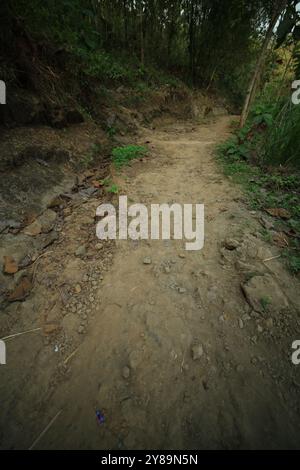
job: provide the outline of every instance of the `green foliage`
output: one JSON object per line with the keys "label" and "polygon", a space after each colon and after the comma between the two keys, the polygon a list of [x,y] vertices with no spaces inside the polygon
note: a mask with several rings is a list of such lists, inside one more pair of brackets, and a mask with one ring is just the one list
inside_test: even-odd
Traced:
{"label": "green foliage", "polygon": [[264,297],[260,299],[260,302],[262,307],[265,312],[267,311],[270,304],[271,304],[271,300],[267,297]]}
{"label": "green foliage", "polygon": [[[298,124],[300,107],[283,105],[280,101],[276,104],[269,104],[262,99],[254,106],[244,129],[236,131],[234,136],[218,148],[217,155],[223,166],[225,174],[235,182],[242,184],[247,195],[250,208],[257,210],[264,210],[270,208],[277,208],[286,209],[291,217],[286,221],[274,220],[276,231],[290,233],[289,246],[285,251],[286,263],[292,273],[296,274],[300,273],[300,173],[298,168],[300,156],[299,137],[296,131],[296,127],[300,130],[300,120]],[[262,235],[265,241],[273,242],[273,235],[267,230],[263,230]]]}
{"label": "green foliage", "polygon": [[126,65],[121,58],[118,58],[113,55],[102,50],[97,50],[95,51],[80,47],[82,48],[74,48],[74,52],[81,60],[84,66],[83,70],[86,75],[100,79],[101,78],[107,82],[113,82],[134,83],[136,80],[141,78],[140,71],[138,68],[134,68],[133,64],[127,63]]}
{"label": "green foliage", "polygon": [[127,146],[114,148],[112,153],[114,165],[118,168],[120,168],[123,166],[128,164],[131,160],[141,158],[145,156],[147,152],[147,148],[143,146],[129,145]]}
{"label": "green foliage", "polygon": [[274,119],[274,106],[272,105],[268,105],[257,103],[253,108],[250,115],[251,122],[251,126],[257,126],[255,127],[263,126],[270,127],[273,125]]}
{"label": "green foliage", "polygon": [[227,156],[229,161],[232,163],[243,159],[246,160],[249,158],[250,152],[250,148],[246,140],[242,141],[240,138],[241,134],[239,133],[231,138],[225,143],[219,146],[219,153]]}
{"label": "green foliage", "polygon": [[[69,52],[72,51],[85,66],[84,72],[87,76],[100,78],[107,82],[131,83],[138,81],[146,82],[151,86],[163,83],[175,88],[178,84],[176,76],[185,79],[190,83],[212,87],[216,85],[222,86],[239,106],[247,85],[252,66],[260,49],[259,30],[270,16],[269,6],[262,0],[228,0],[224,2],[217,0],[156,0],[119,1],[69,0],[52,1],[32,0],[6,0],[9,19],[22,18],[27,30],[30,34],[56,44]],[[7,45],[15,40],[7,35]],[[156,71],[157,65],[162,71],[159,75]]]}
{"label": "green foliage", "polygon": [[117,133],[117,129],[113,126],[108,126],[106,130],[107,133],[110,139],[114,139],[114,138]]}
{"label": "green foliage", "polygon": [[107,188],[107,192],[113,194],[118,194],[119,192],[119,188],[116,184],[112,184],[111,186]]}
{"label": "green foliage", "polygon": [[111,178],[107,177],[106,178],[100,181],[100,184],[105,187],[108,187],[111,183]]}
{"label": "green foliage", "polygon": [[242,159],[251,161],[261,165],[279,165],[300,166],[300,106],[293,105],[289,96],[288,102],[267,103],[260,101],[253,106],[246,126],[240,130],[220,148],[221,153],[226,156],[236,160]]}
{"label": "green foliage", "polygon": [[293,105],[289,98],[289,102],[284,105],[280,110],[274,113],[274,125],[269,128],[266,134],[266,142],[264,160],[265,162],[273,164],[286,164],[300,166],[300,105]]}
{"label": "green foliage", "polygon": [[287,252],[286,254],[287,264],[291,272],[296,275],[300,273],[300,255],[295,255],[290,253],[292,252]]}

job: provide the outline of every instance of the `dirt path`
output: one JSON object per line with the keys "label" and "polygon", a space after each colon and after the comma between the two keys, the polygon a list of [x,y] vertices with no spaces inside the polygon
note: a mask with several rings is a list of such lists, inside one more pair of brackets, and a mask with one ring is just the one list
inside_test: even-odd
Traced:
{"label": "dirt path", "polygon": [[[63,230],[65,239],[41,265],[34,299],[26,302],[34,313],[44,310],[61,322],[64,335],[51,339],[32,334],[31,340],[20,337],[9,343],[8,350],[11,365],[1,374],[1,447],[28,448],[56,414],[62,411],[45,435],[36,444],[36,448],[132,449],[141,448],[183,449],[202,448],[292,448],[300,445],[299,406],[300,369],[291,364],[291,344],[299,335],[299,322],[297,318],[298,284],[285,270],[279,260],[264,261],[278,254],[260,239],[257,215],[246,208],[241,191],[223,176],[212,155],[213,146],[227,135],[229,118],[220,118],[217,123],[198,127],[166,120],[159,123],[155,131],[145,130],[140,134],[140,142],[150,141],[154,155],[144,163],[138,162],[127,168],[116,178],[123,194],[127,194],[131,202],[152,203],[204,203],[206,216],[205,248],[198,252],[187,252],[180,241],[118,241],[115,248],[110,244],[99,251],[104,253],[101,259],[96,256],[78,258],[72,253],[82,238],[78,231],[92,220],[97,201],[91,200],[69,217]],[[68,282],[75,284],[76,295],[65,305],[54,304],[57,293],[48,279],[56,277],[56,287]],[[254,312],[249,303],[264,299],[264,291],[274,286],[260,312]],[[105,423],[97,426],[95,409],[104,411]],[[241,289],[241,284],[248,286],[248,303]],[[93,224],[88,239],[96,245]],[[234,246],[224,246],[225,239],[234,239]],[[145,257],[151,258],[151,264],[144,264]],[[31,315],[31,327],[37,324]]]}

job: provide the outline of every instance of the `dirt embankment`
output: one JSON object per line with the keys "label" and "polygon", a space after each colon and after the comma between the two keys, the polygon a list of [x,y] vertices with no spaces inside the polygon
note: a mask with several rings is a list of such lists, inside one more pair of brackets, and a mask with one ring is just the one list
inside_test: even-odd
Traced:
{"label": "dirt embankment", "polygon": [[[23,72],[15,78],[14,86],[9,86],[7,92],[7,104],[0,107],[0,124],[1,148],[0,171],[1,176],[0,191],[0,272],[1,279],[0,300],[4,307],[17,289],[17,298],[28,296],[28,292],[23,293],[23,277],[29,278],[26,287],[31,291],[33,263],[42,252],[59,238],[57,231],[64,219],[64,211],[74,204],[93,195],[101,198],[105,193],[103,185],[94,183],[108,176],[112,147],[135,142],[140,125],[152,126],[153,119],[162,115],[199,119],[203,119],[213,112],[212,101],[208,98],[200,95],[194,95],[183,85],[178,87],[164,86],[156,90],[150,89],[140,91],[123,86],[107,90],[103,95],[95,93],[98,84],[93,81],[86,83],[83,90],[68,73],[67,66],[61,58],[65,52],[52,50],[44,44],[36,44],[27,36],[22,36],[21,55],[15,58],[16,64]],[[11,261],[12,257],[17,266],[16,273],[6,273],[5,259]],[[67,90],[69,84],[72,94]]]}

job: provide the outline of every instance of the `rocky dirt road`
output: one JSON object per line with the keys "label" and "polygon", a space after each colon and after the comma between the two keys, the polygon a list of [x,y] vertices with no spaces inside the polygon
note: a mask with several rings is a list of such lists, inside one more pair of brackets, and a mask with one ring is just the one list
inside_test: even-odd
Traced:
{"label": "rocky dirt road", "polygon": [[[299,448],[300,368],[291,363],[292,342],[300,337],[299,306],[299,282],[287,273],[275,249],[261,240],[258,214],[248,209],[239,188],[224,177],[213,155],[214,146],[228,135],[230,118],[224,117],[211,124],[197,126],[168,119],[161,120],[153,130],[143,129],[139,136],[140,144],[148,142],[153,154],[142,162],[136,162],[115,176],[121,194],[126,194],[131,202],[151,203],[205,203],[205,245],[202,251],[186,252],[183,241],[123,241],[99,243],[95,236],[95,210],[99,202],[92,196],[66,216],[59,239],[37,263],[34,290],[29,299],[18,305],[17,318],[11,327],[12,333],[37,328],[45,322],[49,328],[7,340],[7,365],[0,368],[1,382],[0,444],[2,448],[68,449],[185,449]],[[95,410],[101,410],[105,418],[104,424],[97,422]]]}

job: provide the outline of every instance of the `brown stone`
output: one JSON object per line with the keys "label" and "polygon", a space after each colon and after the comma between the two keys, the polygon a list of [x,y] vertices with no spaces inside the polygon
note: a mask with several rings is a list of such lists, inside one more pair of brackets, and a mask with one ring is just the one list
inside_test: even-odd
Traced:
{"label": "brown stone", "polygon": [[14,258],[10,256],[4,256],[4,265],[3,272],[7,274],[13,274],[17,272],[18,270],[18,266]]}
{"label": "brown stone", "polygon": [[27,277],[23,277],[12,293],[8,296],[8,300],[9,302],[20,301],[24,300],[29,294],[33,286],[29,278]]}

